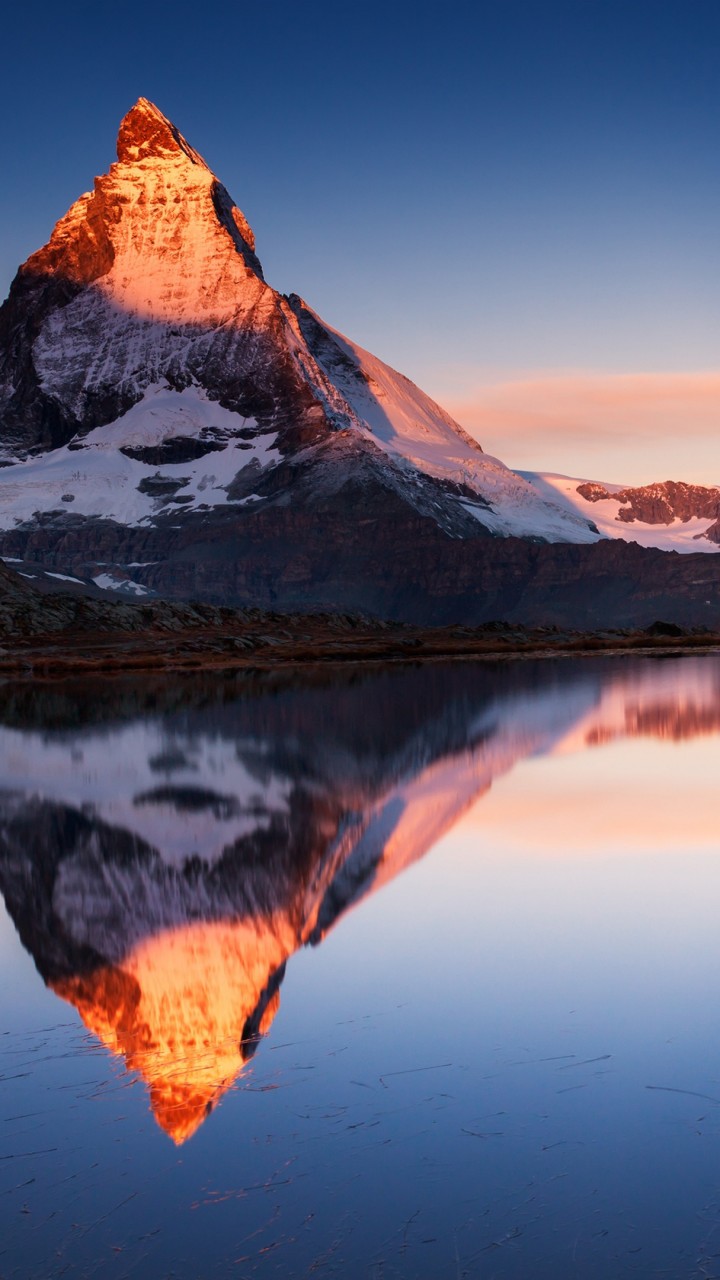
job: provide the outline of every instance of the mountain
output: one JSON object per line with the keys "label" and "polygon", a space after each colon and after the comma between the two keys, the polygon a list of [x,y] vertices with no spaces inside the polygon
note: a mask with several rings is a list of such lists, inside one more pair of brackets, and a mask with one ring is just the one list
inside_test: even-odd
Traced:
{"label": "mountain", "polygon": [[566,510],[592,520],[603,536],[635,542],[642,546],[686,553],[717,551],[720,545],[720,487],[702,486],[668,480],[641,486],[625,486],[571,478],[551,473],[520,472],[522,476],[549,500],[565,506]]}
{"label": "mountain", "polygon": [[[242,1073],[278,1012],[285,967],[299,948],[318,945],[346,914],[424,856],[499,777],[533,755],[594,749],[615,738],[644,735],[671,741],[719,731],[720,703],[715,665],[706,661],[597,663],[590,659],[560,673],[556,664],[442,665],[327,676],[305,684],[274,678],[249,682],[128,680],[89,689],[86,681],[51,686],[6,684],[0,691],[0,889],[23,942],[50,988],[76,1007],[86,1026],[146,1084],[157,1124],[178,1144],[191,1136]],[[480,808],[477,826],[479,855],[483,848]]]}
{"label": "mountain", "polygon": [[406,379],[330,328],[297,296],[284,297],[265,283],[248,222],[204,161],[155,106],[142,98],[121,122],[115,163],[59,222],[48,243],[22,266],[0,315],[0,418],[6,469],[0,480],[3,528],[21,527],[25,553],[39,550],[35,530],[45,533],[44,552],[67,543],[64,565],[103,581],[116,573],[124,581],[152,579],[164,591],[174,583],[140,571],[190,545],[227,544],[244,516],[264,506],[316,510],[336,505],[358,517],[377,507],[427,519],[454,538],[513,533],[582,542],[596,539],[589,522],[542,498],[531,485],[484,452],[446,413]]}
{"label": "mountain", "polygon": [[607,547],[608,534],[635,532],[638,525],[609,522],[602,502],[570,495],[548,477],[524,477],[490,456],[415,385],[324,323],[299,296],[280,294],[265,282],[249,223],[202,158],[156,107],[141,98],[120,124],[116,162],[57,224],[48,243],[20,267],[0,316],[0,556],[26,574],[51,573],[100,590],[224,605],[359,611],[417,623],[480,622],[502,617],[530,624],[645,626],[660,615],[707,626],[720,622],[720,567],[668,569],[665,556]]}

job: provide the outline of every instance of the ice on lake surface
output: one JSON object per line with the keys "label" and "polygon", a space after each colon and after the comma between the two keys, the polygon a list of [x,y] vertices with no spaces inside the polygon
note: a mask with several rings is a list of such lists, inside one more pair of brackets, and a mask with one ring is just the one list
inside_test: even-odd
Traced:
{"label": "ice on lake surface", "polygon": [[0,883],[7,913],[0,920],[0,1278],[322,1277],[538,1280],[720,1276],[720,1029],[716,993],[720,956],[717,788],[720,760],[720,658],[430,664],[303,673],[0,686]]}

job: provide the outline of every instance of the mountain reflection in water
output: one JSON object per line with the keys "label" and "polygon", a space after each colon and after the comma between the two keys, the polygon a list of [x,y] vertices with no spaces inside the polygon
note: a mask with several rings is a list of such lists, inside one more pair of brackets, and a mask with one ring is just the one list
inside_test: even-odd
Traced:
{"label": "mountain reflection in water", "polygon": [[154,1119],[178,1144],[189,1138],[238,1076],[277,1013],[286,962],[301,946],[317,944],[344,913],[426,854],[498,777],[532,754],[582,750],[622,736],[648,735],[673,740],[717,731],[720,726],[720,669],[713,661],[688,659],[681,662],[588,661],[579,663],[463,664],[308,677],[305,684],[274,678],[206,682],[5,689],[0,692],[0,886],[18,931],[47,985],[77,1008],[86,1026],[148,1084]]}

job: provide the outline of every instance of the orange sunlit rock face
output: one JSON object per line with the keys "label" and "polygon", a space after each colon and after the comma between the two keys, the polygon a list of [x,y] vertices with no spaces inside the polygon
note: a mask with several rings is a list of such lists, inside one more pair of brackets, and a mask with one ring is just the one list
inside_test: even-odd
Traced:
{"label": "orange sunlit rock face", "polygon": [[273,293],[263,284],[259,264],[254,256],[254,236],[246,220],[199,155],[156,107],[142,98],[123,119],[118,138],[118,160],[106,175],[96,178],[93,191],[80,197],[56,226],[48,244],[30,257],[22,270],[31,275],[56,275],[80,285],[96,282],[105,300],[127,313],[167,321],[226,321],[260,302],[266,296],[270,306]]}

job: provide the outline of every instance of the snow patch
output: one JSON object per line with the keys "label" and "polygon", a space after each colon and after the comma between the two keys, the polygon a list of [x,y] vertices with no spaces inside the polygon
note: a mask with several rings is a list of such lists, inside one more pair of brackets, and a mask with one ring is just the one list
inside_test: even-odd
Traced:
{"label": "snow patch", "polygon": [[108,589],[132,596],[141,596],[154,594],[150,589],[139,583],[111,572],[96,575],[92,580],[97,587],[104,590]]}
{"label": "snow patch", "polygon": [[117,450],[123,448],[143,448],[157,446],[172,438],[200,437],[204,432],[212,438],[230,438],[241,427],[257,427],[255,420],[230,411],[211,399],[203,388],[193,385],[179,392],[163,384],[153,384],[147,388],[142,398],[114,422],[90,431],[80,442],[84,449]]}
{"label": "snow patch", "polygon": [[[129,526],[150,523],[164,505],[160,496],[138,492],[139,483],[157,475],[184,482],[180,490],[185,511],[228,503],[227,488],[239,471],[255,459],[261,469],[271,466],[280,458],[271,432],[243,442],[241,450],[231,435],[242,429],[255,427],[255,421],[227,410],[209,398],[203,389],[195,385],[178,392],[163,385],[153,385],[126,414],[69,445],[0,470],[0,529],[9,529],[42,511],[109,519]],[[202,431],[212,432],[212,439],[228,441],[224,448],[193,461],[155,466],[125,456],[119,449],[151,447],[178,436],[198,437]],[[73,497],[72,507],[62,501],[69,493]]]}

